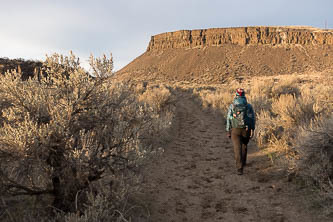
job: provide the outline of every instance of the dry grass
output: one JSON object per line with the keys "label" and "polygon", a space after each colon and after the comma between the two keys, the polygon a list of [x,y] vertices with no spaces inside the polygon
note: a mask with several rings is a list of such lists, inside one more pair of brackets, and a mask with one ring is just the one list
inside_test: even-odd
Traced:
{"label": "dry grass", "polygon": [[171,95],[170,91],[166,86],[163,85],[159,86],[150,87],[144,91],[142,89],[138,91],[142,91],[144,92],[138,97],[139,101],[143,102],[149,105],[154,111],[159,112],[169,105],[172,101],[171,100]]}
{"label": "dry grass", "polygon": [[226,114],[228,108],[231,103],[232,103],[233,99],[233,93],[232,93],[237,87],[232,88],[228,88],[210,87],[211,88],[198,87],[193,90],[194,95],[197,95],[201,100],[202,106],[205,108],[212,108],[219,111],[223,114]]}
{"label": "dry grass", "polygon": [[[259,147],[270,150],[270,157],[273,162],[282,163],[284,168],[289,172],[301,176],[304,180],[321,188],[325,197],[333,198],[333,186],[332,179],[333,159],[331,150],[333,149],[332,138],[332,132],[333,91],[332,87],[333,81],[332,73],[317,73],[308,75],[291,75],[279,76],[272,78],[265,77],[252,79],[242,83],[233,82],[230,87],[224,85],[215,87],[214,90],[194,90],[197,95],[201,98],[203,106],[207,107],[211,107],[220,111],[225,115],[226,111],[234,96],[234,89],[240,87],[245,88],[247,93],[247,99],[253,106],[256,113],[257,122],[255,134],[255,138]],[[331,206],[329,212],[333,210]]]}
{"label": "dry grass", "polygon": [[297,167],[297,172],[305,178],[307,178],[307,182],[318,185],[323,191],[328,193],[332,199],[333,197],[333,166],[332,162],[333,158],[333,117],[326,119],[322,119],[318,122],[310,125],[306,128],[300,128],[297,140],[295,143],[295,148],[299,155],[295,162],[295,167]]}
{"label": "dry grass", "polygon": [[144,104],[145,107],[152,112],[152,123],[149,128],[145,129],[145,140],[149,144],[159,147],[163,146],[169,140],[171,136],[170,127],[173,121],[175,114],[175,101],[174,97],[171,92],[171,87],[161,84],[150,84],[144,83],[142,84],[137,84],[136,90],[138,101]]}

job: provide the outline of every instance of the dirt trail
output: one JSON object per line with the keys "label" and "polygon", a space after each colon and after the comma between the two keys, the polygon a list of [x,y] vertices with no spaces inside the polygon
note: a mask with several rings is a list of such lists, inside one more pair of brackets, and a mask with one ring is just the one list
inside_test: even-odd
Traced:
{"label": "dirt trail", "polygon": [[150,221],[192,221],[273,221],[317,221],[304,207],[295,205],[296,201],[301,203],[301,198],[290,194],[292,189],[288,184],[278,172],[274,173],[268,172],[271,166],[268,160],[256,148],[254,142],[250,142],[248,164],[242,176],[236,175],[235,166],[231,141],[225,137],[225,130],[222,118],[202,109],[189,94],[179,92],[177,105],[176,122],[174,139],[168,144],[162,157],[147,167],[144,173],[144,198],[150,210]]}

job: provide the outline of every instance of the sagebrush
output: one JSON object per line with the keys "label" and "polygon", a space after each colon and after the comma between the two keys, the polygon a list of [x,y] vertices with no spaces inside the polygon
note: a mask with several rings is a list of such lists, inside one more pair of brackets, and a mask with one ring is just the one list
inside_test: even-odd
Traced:
{"label": "sagebrush", "polygon": [[321,74],[299,75],[287,75],[271,78],[255,78],[244,83],[233,82],[229,85],[216,86],[213,90],[195,90],[195,93],[200,97],[204,107],[211,107],[225,115],[228,106],[233,100],[235,93],[235,89],[239,87],[245,88],[248,101],[252,104],[256,113],[257,120],[255,134],[255,139],[259,147],[268,149],[271,154],[271,161],[281,164],[287,173],[301,176],[307,183],[317,186],[322,190],[325,197],[329,197],[333,200],[332,194],[333,190],[333,176],[332,172],[333,164],[332,151],[333,147],[332,140],[332,133],[333,90],[331,86],[333,82],[332,73],[325,72]]}
{"label": "sagebrush", "polygon": [[152,145],[154,134],[169,127],[172,120],[172,113],[168,114],[168,119],[164,121],[160,118],[158,127],[153,127],[157,120],[156,114],[163,112],[162,101],[157,101],[150,106],[139,100],[134,87],[130,84],[114,83],[112,79],[113,59],[105,56],[101,59],[91,57],[90,63],[93,71],[92,76],[80,67],[79,59],[75,55],[65,56],[55,54],[46,58],[43,72],[25,81],[21,80],[21,73],[12,71],[0,76],[1,127],[0,132],[0,190],[4,206],[14,205],[16,196],[43,197],[44,203],[34,214],[31,208],[18,210],[16,206],[8,209],[0,216],[12,220],[14,216],[26,220],[48,220],[52,212],[67,221],[85,221],[89,221],[114,220],[125,221],[131,217],[133,207],[129,201],[130,193],[137,188],[138,183],[136,170],[139,164],[157,148]]}

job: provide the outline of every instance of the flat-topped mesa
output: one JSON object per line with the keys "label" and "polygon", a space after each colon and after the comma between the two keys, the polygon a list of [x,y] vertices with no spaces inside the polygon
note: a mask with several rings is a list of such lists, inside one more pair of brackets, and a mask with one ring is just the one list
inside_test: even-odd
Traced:
{"label": "flat-topped mesa", "polygon": [[238,28],[216,28],[196,30],[184,30],[164,33],[152,36],[147,51],[160,50],[172,48],[192,48],[210,46],[221,46],[225,44],[248,45],[262,45],[267,44],[271,45],[288,44],[313,45],[333,45],[333,30],[325,30],[309,27],[240,27]]}
{"label": "flat-topped mesa", "polygon": [[127,80],[162,81],[186,81],[198,83],[224,83],[238,79],[256,76],[271,76],[295,73],[313,73],[326,71],[332,74],[333,66],[333,30],[325,30],[309,27],[290,27],[252,27],[230,28],[220,28],[171,32],[163,33],[152,37],[146,52],[138,57],[122,69],[117,72],[119,79]]}

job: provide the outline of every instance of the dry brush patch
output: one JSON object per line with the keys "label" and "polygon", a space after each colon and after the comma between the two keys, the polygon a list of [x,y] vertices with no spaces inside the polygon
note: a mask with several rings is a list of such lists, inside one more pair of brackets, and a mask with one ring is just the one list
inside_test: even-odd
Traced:
{"label": "dry brush patch", "polygon": [[225,115],[228,105],[232,102],[235,88],[241,87],[246,89],[248,101],[252,104],[256,113],[257,120],[256,129],[256,140],[259,147],[269,150],[269,156],[273,162],[278,163],[290,174],[299,175],[308,184],[312,184],[316,187],[320,188],[325,198],[332,198],[333,186],[332,182],[333,178],[332,170],[333,166],[333,160],[331,151],[333,147],[332,140],[332,131],[333,91],[331,85],[333,83],[332,72],[307,75],[286,75],[281,77],[252,79],[245,83],[236,83],[229,85],[216,86],[213,90],[206,90],[198,89],[194,90],[200,97],[204,107],[211,107],[220,111]]}
{"label": "dry brush patch", "polygon": [[147,134],[151,136],[151,144],[155,143],[157,138],[160,145],[166,143],[170,138],[170,127],[173,121],[175,113],[175,99],[172,93],[173,87],[162,84],[158,85],[153,84],[147,85],[142,88],[138,94],[138,100],[144,104],[147,109],[151,111],[153,119],[152,123]]}
{"label": "dry brush patch", "polygon": [[[154,101],[152,106],[138,100],[138,95],[131,85],[112,82],[112,72],[113,64],[112,57],[99,59],[91,57],[90,62],[93,68],[95,77],[91,77],[80,67],[79,60],[72,53],[69,57],[55,54],[45,59],[45,75],[39,75],[22,82],[20,74],[13,71],[0,77],[1,124],[0,133],[0,190],[2,198],[2,207],[7,206],[6,210],[0,214],[0,219],[27,221],[41,220],[50,220],[51,211],[56,220],[73,221],[126,221],[132,217],[133,212],[145,213],[131,201],[131,193],[139,189],[139,178],[138,167],[158,151],[156,146],[162,139],[157,136],[163,137],[172,120],[172,110],[165,107],[165,101],[170,94],[163,91],[163,100]],[[22,207],[32,202],[37,203],[34,207]]]}

